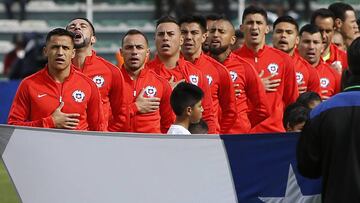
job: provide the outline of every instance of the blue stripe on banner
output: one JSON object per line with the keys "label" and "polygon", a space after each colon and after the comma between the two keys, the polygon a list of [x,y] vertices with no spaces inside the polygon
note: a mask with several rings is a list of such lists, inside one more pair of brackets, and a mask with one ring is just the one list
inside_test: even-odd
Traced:
{"label": "blue stripe on banner", "polygon": [[297,172],[296,157],[296,145],[298,140],[299,134],[295,133],[285,133],[283,134],[267,134],[245,135],[221,135],[227,152],[239,203],[240,202],[252,203],[263,202],[281,202],[287,196],[286,202],[297,202],[301,201],[308,202],[319,202],[319,195],[321,192],[321,180],[311,180],[303,177]]}

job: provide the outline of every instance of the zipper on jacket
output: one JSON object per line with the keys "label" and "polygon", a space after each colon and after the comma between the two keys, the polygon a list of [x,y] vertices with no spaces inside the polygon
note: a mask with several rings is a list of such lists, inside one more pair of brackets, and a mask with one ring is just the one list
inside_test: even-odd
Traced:
{"label": "zipper on jacket", "polygon": [[[138,82],[140,77],[139,76],[135,79],[133,89],[134,87],[133,94],[133,95],[135,99],[135,103],[136,101],[137,91],[136,91],[138,84]],[[130,129],[128,129],[132,131],[134,130],[136,126],[135,125],[136,122],[134,122],[135,119],[130,119]],[[135,118],[136,114],[135,112],[134,117]]]}
{"label": "zipper on jacket", "polygon": [[61,87],[59,100],[60,104],[63,100],[63,89],[65,88],[63,88],[65,81],[62,83],[61,82]]}

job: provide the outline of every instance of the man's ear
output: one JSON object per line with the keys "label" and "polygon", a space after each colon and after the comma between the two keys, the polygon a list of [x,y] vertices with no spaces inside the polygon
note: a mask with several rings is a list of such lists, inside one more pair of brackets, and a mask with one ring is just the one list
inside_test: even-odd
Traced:
{"label": "man's ear", "polygon": [[96,37],[95,36],[91,36],[91,43],[92,45],[96,43]]}
{"label": "man's ear", "polygon": [[244,25],[242,23],[239,28],[241,32],[245,33],[244,32]]}
{"label": "man's ear", "polygon": [[296,36],[295,41],[295,47],[298,47],[299,41],[300,43],[300,37],[298,36]]}
{"label": "man's ear", "polygon": [[192,109],[189,105],[186,109],[186,114],[187,116],[191,116],[192,112]]}
{"label": "man's ear", "polygon": [[230,43],[230,45],[234,45],[236,41],[236,37],[234,34],[231,38]]}
{"label": "man's ear", "polygon": [[203,34],[202,35],[201,43],[203,44],[206,40],[206,39],[208,36],[208,32],[206,32]]}
{"label": "man's ear", "polygon": [[270,29],[269,25],[266,25],[265,35],[266,33],[267,35],[270,31]]}
{"label": "man's ear", "polygon": [[180,46],[182,46],[184,42],[184,38],[183,35],[180,35]]}
{"label": "man's ear", "polygon": [[338,30],[339,31],[343,24],[343,22],[340,18],[336,18],[334,24],[335,30]]}
{"label": "man's ear", "polygon": [[43,49],[43,54],[46,58],[48,55],[48,54],[46,46],[44,46]]}
{"label": "man's ear", "polygon": [[76,53],[76,51],[74,47],[72,50],[72,59],[75,57]]}

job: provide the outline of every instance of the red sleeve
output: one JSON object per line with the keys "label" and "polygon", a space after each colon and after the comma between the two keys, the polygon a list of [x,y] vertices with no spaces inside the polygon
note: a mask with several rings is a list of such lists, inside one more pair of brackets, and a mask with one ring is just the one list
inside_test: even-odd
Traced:
{"label": "red sleeve", "polygon": [[95,83],[89,81],[89,83],[91,87],[91,96],[88,103],[87,114],[87,120],[90,132],[91,131],[105,131],[107,130],[102,107],[102,102],[101,98],[100,93]]}
{"label": "red sleeve", "polygon": [[284,66],[284,70],[285,74],[282,80],[284,80],[283,84],[284,86],[283,99],[285,106],[285,107],[294,102],[295,102],[299,94],[298,91],[298,87],[296,79],[296,74],[295,72],[293,60],[288,56],[286,54]]}
{"label": "red sleeve", "polygon": [[8,120],[8,124],[13,125],[25,126],[36,127],[53,128],[56,126],[55,125],[51,116],[51,115],[45,118],[33,121],[29,121],[30,113],[31,99],[29,93],[28,86],[28,82],[27,84],[25,80],[20,83],[20,84],[16,94],[12,105],[10,110]]}
{"label": "red sleeve", "polygon": [[202,73],[200,74],[201,80],[200,79],[201,84],[198,86],[203,90],[204,94],[204,97],[202,101],[202,106],[204,110],[203,115],[203,119],[207,122],[209,129],[208,133],[211,134],[215,134],[217,133],[216,129],[215,114],[213,107],[212,101],[211,92],[209,85],[206,79]]}
{"label": "red sleeve", "polygon": [[124,131],[126,122],[128,120],[129,114],[129,110],[126,106],[123,99],[124,95],[124,79],[120,70],[121,69],[115,68],[111,68],[112,72],[112,81],[111,88],[109,94],[109,99],[111,108],[112,118],[109,124],[108,130],[111,131],[115,131],[119,132]]}
{"label": "red sleeve", "polygon": [[348,69],[348,66],[347,53],[341,50],[339,50],[339,54],[342,62],[343,63],[342,66],[343,64],[342,70],[344,70]]}
{"label": "red sleeve", "polygon": [[270,116],[267,103],[265,90],[260,78],[253,67],[251,66],[244,65],[246,77],[246,87],[245,92],[246,92],[249,104],[249,115],[248,117],[251,123],[252,128]]}
{"label": "red sleeve", "polygon": [[230,74],[229,73],[225,68],[218,68],[219,72],[220,79],[219,94],[218,98],[219,100],[219,104],[221,108],[222,114],[220,118],[220,122],[221,133],[226,133],[231,129],[235,122],[237,118],[235,93],[233,85]]}
{"label": "red sleeve", "polygon": [[331,68],[330,67],[332,74],[333,74],[335,79],[335,83],[334,94],[336,94],[340,92],[341,90],[341,76],[335,69]]}
{"label": "red sleeve", "polygon": [[309,65],[307,67],[309,74],[308,86],[307,91],[310,91],[318,93],[320,95],[321,95],[320,80],[320,79],[316,70],[316,69]]}
{"label": "red sleeve", "polygon": [[160,108],[160,113],[161,119],[160,124],[161,132],[165,134],[166,134],[170,126],[174,123],[175,119],[175,115],[172,110],[172,108],[170,102],[170,98],[172,90],[172,89],[169,83],[165,80],[161,80],[163,84],[164,90],[163,95],[161,99]]}

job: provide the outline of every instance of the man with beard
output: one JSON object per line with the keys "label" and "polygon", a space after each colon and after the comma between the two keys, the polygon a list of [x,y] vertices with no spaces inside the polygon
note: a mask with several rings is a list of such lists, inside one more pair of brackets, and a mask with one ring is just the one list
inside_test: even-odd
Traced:
{"label": "man with beard", "polygon": [[236,117],[235,93],[229,72],[225,67],[207,55],[202,52],[201,46],[206,38],[206,21],[204,17],[200,16],[190,16],[181,18],[179,23],[184,42],[180,48],[185,59],[195,65],[206,77],[210,87],[215,113],[215,119],[217,126],[217,131],[226,134],[234,124]]}
{"label": "man with beard", "polygon": [[198,86],[204,91],[204,97],[202,101],[202,105],[204,108],[203,118],[209,126],[209,134],[219,133],[216,131],[215,112],[213,108],[210,88],[204,75],[192,64],[180,56],[180,47],[183,42],[183,38],[181,37],[180,28],[176,20],[170,16],[164,16],[158,20],[155,33],[155,42],[157,53],[156,58],[148,63],[148,67],[153,69],[159,75],[169,81],[173,88],[180,82],[185,81]]}
{"label": "man with beard", "polygon": [[[129,119],[126,120],[124,131],[128,132],[149,133],[166,133],[170,126],[175,120],[170,103],[171,87],[167,81],[156,74],[153,70],[146,68],[145,63],[146,59],[150,52],[148,45],[148,41],[145,35],[138,30],[132,29],[127,32],[122,39],[121,53],[124,58],[124,63],[121,69],[124,79],[124,93],[123,98],[129,112]],[[113,131],[117,131],[119,129],[110,129]]]}
{"label": "man with beard", "polygon": [[338,32],[342,33],[344,39],[347,47],[349,47],[353,40],[360,36],[359,27],[357,24],[356,19],[356,14],[354,9],[351,5],[341,2],[337,2],[329,5],[328,9],[332,11],[335,16],[335,30],[340,31]]}
{"label": "man with beard", "polygon": [[44,54],[47,58],[48,62],[45,68],[26,78],[22,81],[18,89],[9,113],[8,122],[11,125],[16,125],[49,128],[57,128],[77,130],[85,130],[100,131],[105,130],[100,94],[96,86],[91,80],[81,73],[75,70],[75,67],[71,64],[71,60],[75,55],[73,34],[62,28],[56,28],[48,33],[44,50]]}
{"label": "man with beard", "polygon": [[267,23],[267,14],[265,10],[254,6],[249,6],[244,11],[242,19],[243,24],[240,26],[240,30],[245,34],[245,43],[242,48],[235,51],[235,53],[242,57],[248,62],[253,65],[262,79],[266,92],[266,98],[262,98],[268,102],[270,117],[262,122],[251,131],[256,132],[285,132],[282,122],[283,113],[286,106],[294,102],[298,96],[298,90],[293,62],[289,55],[286,54],[265,44],[265,36],[269,31]]}
{"label": "man with beard", "polygon": [[209,30],[212,25],[216,20],[221,18],[222,17],[218,14],[210,14],[206,16],[206,23],[207,35],[206,39],[203,43],[202,45],[202,49],[205,54],[209,54],[210,48],[210,38],[208,37],[209,33]]}
{"label": "man with beard", "polygon": [[340,91],[340,75],[335,69],[331,68],[331,66],[326,63],[321,59],[321,55],[323,48],[323,42],[322,37],[320,31],[317,26],[311,24],[307,24],[302,27],[300,31],[300,41],[298,49],[300,54],[317,72],[320,79],[320,83],[321,95],[322,99],[325,100],[332,96]]}
{"label": "man with beard", "polygon": [[334,68],[341,74],[343,69],[347,69],[348,64],[347,63],[347,56],[345,52],[338,49],[337,46],[332,43],[332,41],[334,34],[334,23],[335,17],[333,13],[328,9],[323,8],[314,11],[311,17],[311,24],[312,24],[316,25],[319,29],[321,33],[323,42],[324,49],[322,53],[322,60],[333,67]]}
{"label": "man with beard", "polygon": [[301,57],[295,49],[299,41],[298,30],[298,25],[296,21],[292,17],[288,16],[281,16],[274,22],[273,27],[273,32],[272,39],[273,47],[284,52],[288,54],[292,57],[296,74],[296,78],[298,86],[299,94],[309,91],[315,92],[320,94],[320,87],[319,78],[315,69],[311,67],[309,63]]}
{"label": "man with beard", "polygon": [[[75,18],[67,25],[66,29],[74,34],[75,50],[76,48],[75,56],[72,60],[73,65],[81,72],[94,81],[100,92],[102,98],[105,121],[113,120],[114,123],[123,123],[119,121],[127,117],[123,115],[123,104],[122,100],[123,90],[123,78],[119,69],[101,57],[97,56],[95,51],[93,49],[94,44],[96,43],[95,30],[91,22],[85,18]],[[121,130],[119,126],[115,128]]]}
{"label": "man with beard", "polygon": [[266,97],[264,88],[261,81],[252,65],[242,59],[231,52],[231,47],[235,42],[235,29],[229,20],[225,18],[218,19],[220,20],[215,21],[209,31],[209,38],[211,39],[210,48],[211,56],[224,65],[229,70],[235,87],[236,95],[237,118],[236,122],[229,132],[231,134],[236,134],[249,133],[251,129],[267,118],[269,117],[267,105],[265,98]]}

